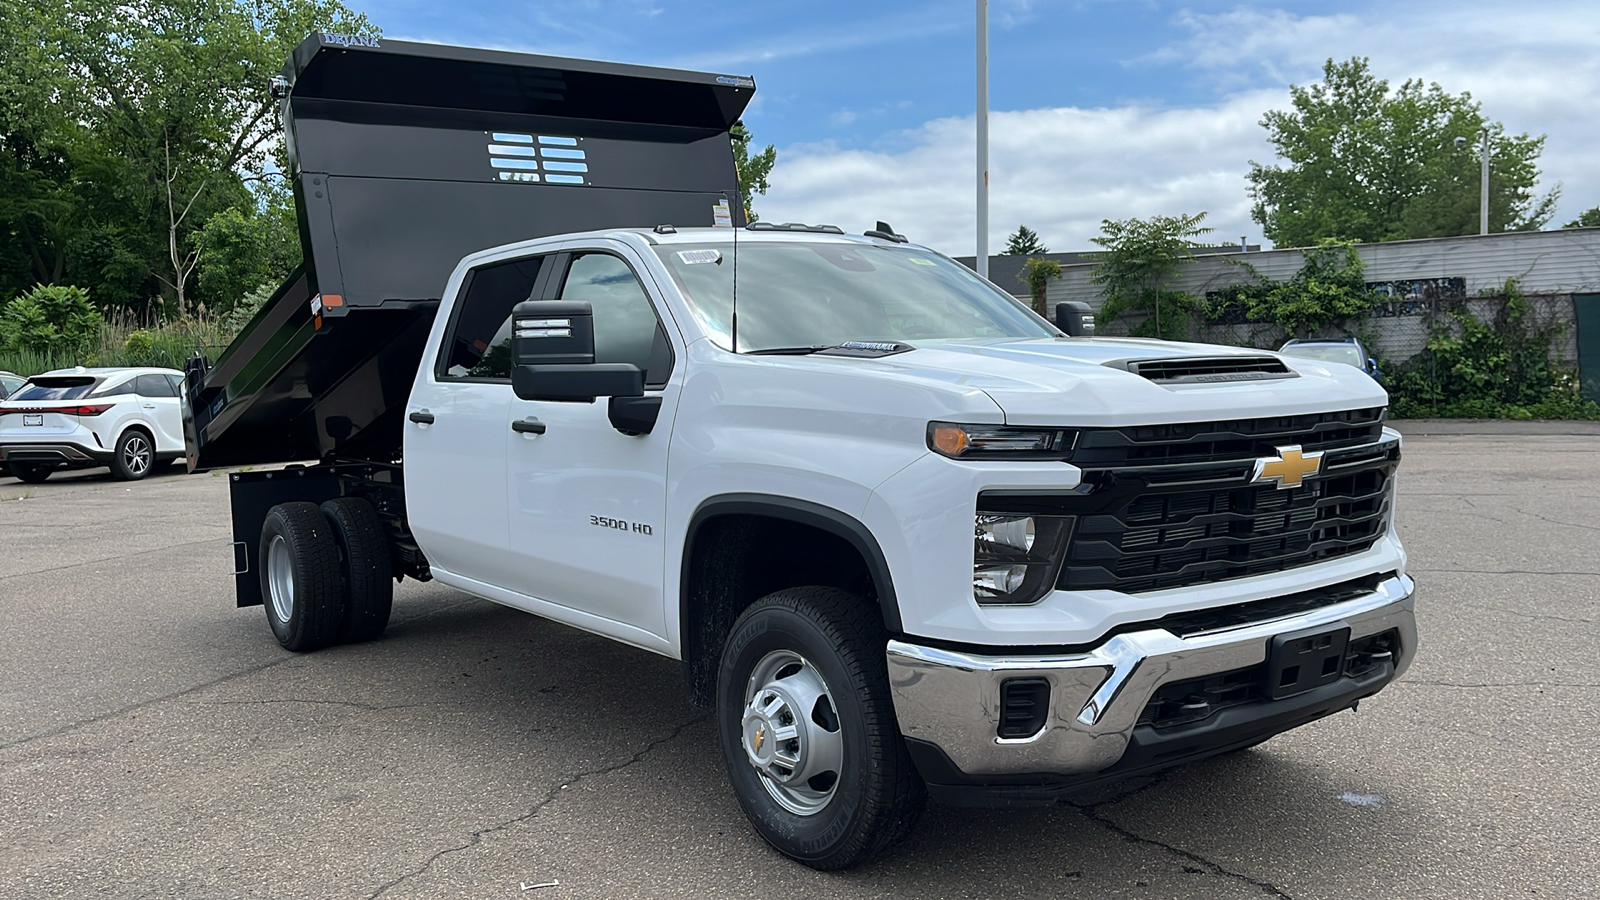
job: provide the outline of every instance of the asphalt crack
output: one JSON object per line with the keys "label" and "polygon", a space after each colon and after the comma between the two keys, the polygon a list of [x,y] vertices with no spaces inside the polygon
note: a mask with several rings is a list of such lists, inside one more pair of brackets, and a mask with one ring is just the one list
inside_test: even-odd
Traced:
{"label": "asphalt crack", "polygon": [[0,743],[0,751],[6,750],[44,739],[54,737],[84,727],[113,720],[125,715],[162,703],[179,699],[198,692],[299,659],[299,655],[290,655],[260,665],[194,685],[179,691],[147,699],[110,711],[66,724],[50,730],[27,736],[5,743]]}
{"label": "asphalt crack", "polygon": [[1206,874],[1233,879],[1256,888],[1267,896],[1289,900],[1295,900],[1292,896],[1273,884],[1230,869],[1197,853],[1141,835],[1115,822],[1100,812],[1102,808],[1120,803],[1163,783],[1169,773],[1163,772],[1144,784],[1118,794],[1106,800],[1090,804],[1081,804],[1065,801],[1066,805],[1076,809],[1091,821],[1122,837],[1129,842],[1158,848],[1190,862],[1199,868],[1184,867],[1185,872],[1192,874]]}
{"label": "asphalt crack", "polygon": [[[180,690],[139,701],[119,708],[0,744],[0,752],[41,740],[50,738],[85,727],[113,720],[161,703],[179,700],[207,689],[287,663],[306,660],[306,654],[293,653],[251,668],[212,679]],[[475,602],[471,597],[463,596],[460,600],[440,602],[430,608],[412,615],[392,618],[389,627],[423,621]],[[340,701],[320,701],[278,698],[253,701],[231,701],[236,703],[307,702],[340,703]],[[401,707],[368,707],[353,703],[344,703],[350,706],[378,711]],[[205,705],[205,701],[196,701],[194,705]],[[214,701],[221,704],[230,701]]]}
{"label": "asphalt crack", "polygon": [[559,778],[543,797],[525,813],[472,833],[464,843],[438,851],[416,868],[382,885],[369,895],[367,900],[374,900],[400,884],[427,873],[435,863],[446,856],[468,850],[480,844],[485,836],[497,833],[536,817],[543,809],[552,803],[568,788],[585,780],[611,774],[641,762],[655,749],[674,740],[691,726],[706,721],[711,715],[705,714],[678,724],[666,735],[650,742],[625,761]]}
{"label": "asphalt crack", "polygon": [[1521,687],[1559,687],[1585,689],[1592,688],[1600,688],[1600,684],[1551,681],[1492,682],[1484,683],[1463,683],[1439,681],[1426,681],[1407,678],[1393,683],[1399,685],[1426,686],[1465,689],[1475,689]]}
{"label": "asphalt crack", "polygon": [[1519,575],[1600,577],[1600,572],[1579,571],[1519,570],[1515,569],[1499,570],[1479,570],[1459,568],[1442,569],[1422,568],[1411,567],[1406,571],[1433,574],[1468,574],[1491,575]]}
{"label": "asphalt crack", "polygon": [[268,699],[234,700],[214,700],[192,701],[192,705],[209,706],[244,706],[282,704],[298,704],[336,706],[372,712],[380,712],[404,709],[419,708],[438,704],[415,703],[384,705],[366,704],[353,701],[329,700],[301,698],[272,698]]}
{"label": "asphalt crack", "polygon": [[1532,512],[1518,508],[1513,508],[1515,512],[1538,519],[1545,522],[1562,526],[1592,530],[1600,530],[1600,526],[1569,522],[1554,519],[1538,513]]}

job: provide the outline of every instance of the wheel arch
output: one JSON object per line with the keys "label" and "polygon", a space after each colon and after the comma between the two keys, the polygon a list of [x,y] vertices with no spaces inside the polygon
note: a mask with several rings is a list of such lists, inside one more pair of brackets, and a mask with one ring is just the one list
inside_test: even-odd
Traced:
{"label": "wheel arch", "polygon": [[[849,548],[860,561],[859,572],[846,564],[836,577],[802,582],[847,587],[839,579],[864,579],[887,632],[893,635],[902,633],[901,616],[888,561],[872,531],[856,517],[830,506],[786,496],[754,493],[728,493],[707,498],[695,509],[686,528],[680,567],[679,626],[681,653],[692,698],[698,703],[709,703],[715,692],[715,672],[723,642],[737,614],[767,591],[753,593],[752,579],[730,576],[731,583],[712,578],[706,570],[715,568],[718,561],[708,558],[729,536],[723,525],[757,525],[791,537],[799,536],[820,542],[813,550]],[[801,572],[816,574],[817,569],[801,566]],[[785,553],[804,553],[785,546]],[[776,587],[792,587],[800,584],[780,583]]]}

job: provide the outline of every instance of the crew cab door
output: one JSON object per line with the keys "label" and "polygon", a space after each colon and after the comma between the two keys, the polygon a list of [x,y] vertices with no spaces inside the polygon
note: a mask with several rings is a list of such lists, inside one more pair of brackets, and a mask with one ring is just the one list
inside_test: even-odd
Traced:
{"label": "crew cab door", "polygon": [[[634,629],[664,638],[667,624],[663,604],[667,449],[681,381],[673,376],[675,330],[641,261],[621,243],[604,250],[573,250],[558,257],[542,299],[587,301],[592,305],[597,362],[632,362],[645,370],[646,394],[662,397],[660,414],[651,433],[633,436],[621,433],[610,423],[606,398],[590,402],[527,401],[512,397],[506,424],[510,550],[517,560],[512,587],[521,593],[614,623],[612,627],[590,621],[590,626],[620,639],[647,643]],[[519,422],[542,425],[542,432],[511,430]]]}
{"label": "crew cab door", "polygon": [[516,304],[536,295],[548,259],[535,255],[482,264],[466,273],[443,330],[441,342],[428,357],[413,386],[403,425],[407,513],[410,527],[433,567],[464,578],[498,587],[508,587],[515,561],[509,558],[506,525],[506,449],[511,390],[511,310]]}

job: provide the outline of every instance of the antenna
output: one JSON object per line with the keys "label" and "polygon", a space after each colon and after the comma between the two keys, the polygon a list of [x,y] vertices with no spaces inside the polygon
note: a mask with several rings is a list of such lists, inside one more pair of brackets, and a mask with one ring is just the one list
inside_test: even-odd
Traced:
{"label": "antenna", "polygon": [[[737,355],[737,285],[738,234],[740,227],[735,224],[730,211],[730,223],[733,227],[732,272],[732,289],[730,323],[731,351]],[[730,202],[727,192],[723,191],[721,195],[725,202]],[[742,218],[745,213],[741,202],[740,213]]]}

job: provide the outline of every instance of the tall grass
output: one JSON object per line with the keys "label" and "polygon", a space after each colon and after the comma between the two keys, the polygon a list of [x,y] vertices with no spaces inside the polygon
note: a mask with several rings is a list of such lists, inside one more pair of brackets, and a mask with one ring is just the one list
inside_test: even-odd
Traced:
{"label": "tall grass", "polygon": [[28,376],[52,370],[82,365],[87,367],[156,366],[183,369],[184,361],[198,351],[215,360],[237,332],[237,324],[217,317],[199,317],[170,322],[141,322],[130,315],[118,315],[103,323],[96,338],[81,348],[45,352],[25,350],[0,350],[0,370]]}

